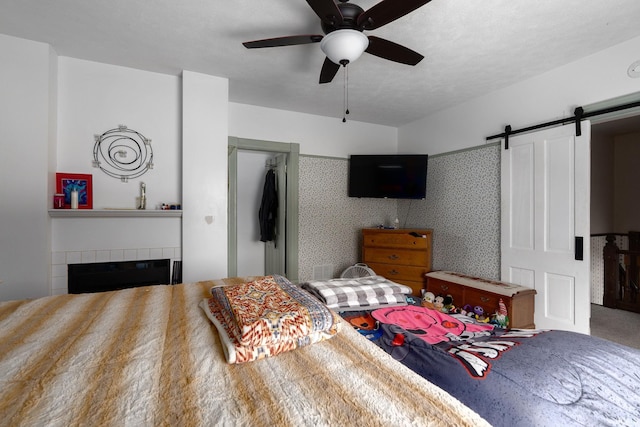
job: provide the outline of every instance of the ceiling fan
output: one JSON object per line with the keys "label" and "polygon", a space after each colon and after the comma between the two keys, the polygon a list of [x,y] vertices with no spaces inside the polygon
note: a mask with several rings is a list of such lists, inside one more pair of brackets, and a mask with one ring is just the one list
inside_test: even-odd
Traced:
{"label": "ceiling fan", "polygon": [[429,2],[431,0],[383,0],[366,11],[359,6],[344,0],[337,3],[333,0],[306,0],[321,21],[321,28],[325,35],[301,35],[287,36],[244,42],[244,46],[249,49],[319,43],[326,57],[320,73],[319,83],[328,83],[332,81],[340,68],[355,60],[364,52],[389,60],[409,65],[417,65],[424,57],[420,54],[406,47],[376,36],[365,36],[362,31],[374,30],[387,24],[413,11]]}

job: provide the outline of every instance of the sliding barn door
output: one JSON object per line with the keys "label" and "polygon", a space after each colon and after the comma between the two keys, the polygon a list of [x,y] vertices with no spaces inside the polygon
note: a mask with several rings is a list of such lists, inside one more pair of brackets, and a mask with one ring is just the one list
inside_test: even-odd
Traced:
{"label": "sliding barn door", "polygon": [[536,327],[569,330],[589,334],[590,304],[590,123],[585,121],[581,125],[582,136],[576,136],[575,125],[563,126],[509,138],[509,149],[502,149],[501,163],[501,189],[502,197],[501,226],[501,274],[503,280],[536,289],[535,312]]}

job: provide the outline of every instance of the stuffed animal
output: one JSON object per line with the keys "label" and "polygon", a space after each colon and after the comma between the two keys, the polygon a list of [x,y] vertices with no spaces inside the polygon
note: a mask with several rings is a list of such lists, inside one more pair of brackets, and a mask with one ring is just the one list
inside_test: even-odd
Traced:
{"label": "stuffed animal", "polygon": [[453,303],[453,297],[449,294],[448,294],[444,297],[443,301],[443,305],[442,312],[447,313],[451,313],[454,308]]}
{"label": "stuffed animal", "polygon": [[444,297],[441,295],[439,295],[435,297],[434,302],[434,306],[436,310],[440,311],[443,309],[444,305]]}
{"label": "stuffed animal", "polygon": [[493,317],[490,323],[491,323],[501,328],[506,328],[508,325],[508,317],[499,313],[500,312],[496,312]]}
{"label": "stuffed animal", "polygon": [[478,322],[482,322],[485,323],[489,321],[489,318],[485,316],[484,309],[480,306],[475,306],[473,310],[474,314],[475,314],[475,318]]}
{"label": "stuffed animal", "polygon": [[374,319],[370,313],[359,313],[352,315],[344,317],[352,326],[359,330],[372,330],[378,327],[377,321]]}
{"label": "stuffed animal", "polygon": [[502,298],[500,298],[499,303],[499,308],[494,315],[492,321],[490,322],[502,328],[506,328],[509,322],[507,309],[505,304]]}
{"label": "stuffed animal", "polygon": [[370,313],[354,313],[354,314],[345,316],[344,319],[348,321],[358,332],[366,338],[370,340],[376,340],[381,337],[383,332],[380,326],[378,321],[374,319]]}
{"label": "stuffed animal", "polygon": [[469,304],[465,304],[460,311],[460,314],[470,317],[472,317],[476,314],[473,311],[473,307]]}
{"label": "stuffed animal", "polygon": [[422,306],[433,309],[434,308],[434,304],[435,296],[432,292],[425,292],[421,303]]}

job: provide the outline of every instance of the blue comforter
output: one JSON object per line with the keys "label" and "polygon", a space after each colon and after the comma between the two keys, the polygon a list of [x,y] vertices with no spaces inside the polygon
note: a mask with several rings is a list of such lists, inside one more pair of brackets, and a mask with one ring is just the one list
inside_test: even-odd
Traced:
{"label": "blue comforter", "polygon": [[451,337],[450,341],[432,345],[420,338],[416,331],[410,332],[396,325],[381,324],[382,335],[376,342],[387,352],[414,371],[442,388],[476,411],[494,426],[640,426],[640,351],[594,337],[565,331],[519,330],[495,330],[487,336],[477,336],[466,339]]}

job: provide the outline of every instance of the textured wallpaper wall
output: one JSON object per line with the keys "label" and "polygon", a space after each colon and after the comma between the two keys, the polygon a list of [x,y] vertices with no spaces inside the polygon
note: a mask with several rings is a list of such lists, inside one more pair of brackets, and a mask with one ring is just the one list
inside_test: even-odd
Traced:
{"label": "textured wallpaper wall", "polygon": [[[338,276],[346,267],[358,261],[360,256],[360,229],[383,223],[388,225],[397,215],[402,228],[433,228],[433,268],[437,270],[450,270],[492,279],[500,279],[500,146],[493,144],[480,148],[430,157],[427,180],[427,196],[425,200],[404,200],[352,199],[347,197],[347,159],[301,157],[300,178],[300,279],[305,280],[313,278],[313,266],[333,265],[333,275]],[[603,272],[602,249],[605,243],[605,237],[593,237],[591,241],[591,303],[602,304],[603,292]],[[627,248],[625,240],[617,242],[621,248]]]}
{"label": "textured wallpaper wall", "polygon": [[347,193],[348,159],[314,157],[301,155],[299,175],[299,277],[301,281],[312,279],[314,267],[326,266],[331,272],[331,277],[338,277],[344,269],[360,261],[360,230],[365,227],[373,227],[382,223],[388,225],[395,219],[397,206],[396,200],[348,198]]}
{"label": "textured wallpaper wall", "polygon": [[430,157],[427,178],[427,198],[423,201],[398,201],[398,212],[402,226],[433,228],[433,268],[439,270],[450,270],[491,279],[499,279],[500,275],[500,148],[497,144],[479,148]]}
{"label": "textured wallpaper wall", "polygon": [[425,200],[406,200],[356,199],[347,197],[348,160],[343,159],[300,156],[300,199],[299,272],[301,281],[313,278],[313,267],[332,264],[334,276],[338,275],[348,266],[360,260],[360,229],[381,224],[389,225],[397,215],[402,228],[430,228],[434,229],[433,256],[433,268],[452,270],[497,280],[500,275],[500,148],[496,145],[489,145],[483,148],[430,157],[427,181],[427,196]]}

